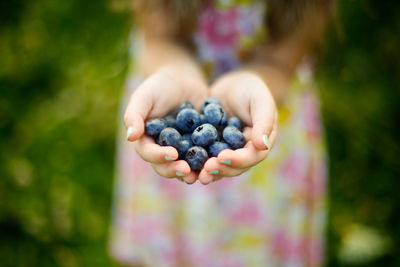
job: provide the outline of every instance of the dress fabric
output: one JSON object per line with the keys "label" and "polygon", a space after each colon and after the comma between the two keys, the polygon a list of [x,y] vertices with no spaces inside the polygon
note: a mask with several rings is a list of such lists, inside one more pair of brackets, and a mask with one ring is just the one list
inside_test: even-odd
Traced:
{"label": "dress fabric", "polygon": [[[125,139],[125,129],[121,126],[117,140],[116,176],[114,201],[110,240],[110,252],[117,261],[127,264],[142,264],[146,266],[201,266],[214,267],[253,266],[321,266],[323,262],[326,203],[327,164],[318,102],[314,92],[314,85],[310,66],[303,62],[292,81],[286,101],[279,109],[279,133],[277,141],[268,158],[241,176],[223,179],[205,186],[197,182],[190,186],[173,179],[162,178],[153,171],[150,165],[137,155],[132,144]],[[192,36],[197,48],[197,57],[211,81],[222,74],[241,66],[251,54],[255,47],[265,39],[268,30],[263,27],[268,6],[262,1],[240,0],[219,0],[205,5],[199,15],[197,29]],[[143,80],[143,76],[132,65],[121,107],[121,117],[130,95]],[[140,40],[136,37],[133,42],[133,62]]]}

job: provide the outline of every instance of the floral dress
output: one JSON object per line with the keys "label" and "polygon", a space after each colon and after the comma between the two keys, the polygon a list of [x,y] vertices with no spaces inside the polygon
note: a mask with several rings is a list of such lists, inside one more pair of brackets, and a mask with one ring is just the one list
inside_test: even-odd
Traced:
{"label": "floral dress", "polygon": [[[325,192],[327,177],[327,168],[318,102],[315,96],[311,70],[307,63],[302,63],[292,81],[285,103],[279,107],[279,133],[277,141],[268,158],[241,176],[223,179],[205,186],[198,182],[192,185],[187,185],[174,179],[166,179],[159,176],[152,170],[151,166],[137,155],[131,143],[125,140],[125,130],[122,126],[118,138],[117,165],[113,214],[110,239],[110,251],[115,259],[126,264],[143,264],[147,266],[206,266],[210,267],[251,266],[320,266],[323,262],[324,240],[323,236],[326,211]],[[193,35],[197,50],[197,57],[211,81],[220,75],[241,66],[259,43],[263,41],[268,33],[263,24],[267,6],[264,1],[238,0],[220,0],[204,6],[199,16],[197,29]],[[130,95],[144,78],[133,67],[128,79],[121,110],[122,114]],[[134,37],[133,46],[133,60],[135,48],[141,41]]]}

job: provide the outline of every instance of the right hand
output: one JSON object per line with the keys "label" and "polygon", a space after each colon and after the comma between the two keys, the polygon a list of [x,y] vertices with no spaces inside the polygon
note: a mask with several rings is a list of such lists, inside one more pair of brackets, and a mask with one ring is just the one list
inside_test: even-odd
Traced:
{"label": "right hand", "polygon": [[[187,77],[183,74],[179,75],[173,75],[167,70],[161,70],[150,76],[135,90],[130,99],[124,115],[124,121],[126,129],[131,129],[127,140],[134,142],[135,149],[142,159],[150,163],[155,171],[162,176],[169,178],[176,178],[187,183],[194,183],[198,175],[190,169],[188,163],[183,160],[174,161],[178,158],[178,153],[176,149],[170,146],[160,146],[155,143],[153,139],[145,134],[145,121],[154,118],[162,117],[174,110],[184,101],[189,101],[198,109],[206,98],[208,93],[207,86],[205,81],[191,77]],[[181,174],[184,176],[177,176]]]}

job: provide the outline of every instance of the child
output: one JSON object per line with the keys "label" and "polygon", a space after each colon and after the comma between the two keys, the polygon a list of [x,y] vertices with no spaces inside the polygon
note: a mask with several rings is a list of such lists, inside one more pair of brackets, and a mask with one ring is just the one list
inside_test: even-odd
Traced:
{"label": "child", "polygon": [[[128,142],[121,139],[118,147],[115,213],[111,239],[111,250],[115,258],[122,263],[152,266],[318,266],[322,264],[325,205],[324,198],[326,178],[324,151],[317,101],[314,96],[309,62],[304,59],[323,32],[329,4],[322,0],[258,0],[220,0],[208,1],[160,0],[135,0],[135,17],[138,23],[133,42],[133,65],[127,88],[124,119]],[[245,132],[247,143],[244,149],[223,151],[215,158],[210,158],[200,172],[193,172],[185,161],[174,161],[179,156],[173,147],[160,147],[144,134],[145,120],[163,116],[175,109],[181,102],[190,101],[198,108],[209,95],[218,98],[229,114],[237,116],[248,126]],[[277,136],[278,123],[281,132]]]}

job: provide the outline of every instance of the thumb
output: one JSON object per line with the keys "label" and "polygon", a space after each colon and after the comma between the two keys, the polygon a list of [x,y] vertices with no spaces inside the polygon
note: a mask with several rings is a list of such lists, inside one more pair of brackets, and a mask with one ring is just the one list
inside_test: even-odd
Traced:
{"label": "thumb", "polygon": [[264,97],[258,96],[252,101],[251,108],[251,116],[253,128],[252,130],[251,139],[255,147],[260,150],[269,150],[271,147],[269,140],[270,135],[272,131],[276,116],[276,111],[275,104],[271,97],[266,96]]}
{"label": "thumb", "polygon": [[140,90],[140,86],[132,95],[129,102],[124,115],[124,123],[127,130],[127,137],[128,141],[135,141],[141,137],[144,133],[145,129],[144,121],[148,116],[152,108],[152,98],[146,94],[145,90]]}

